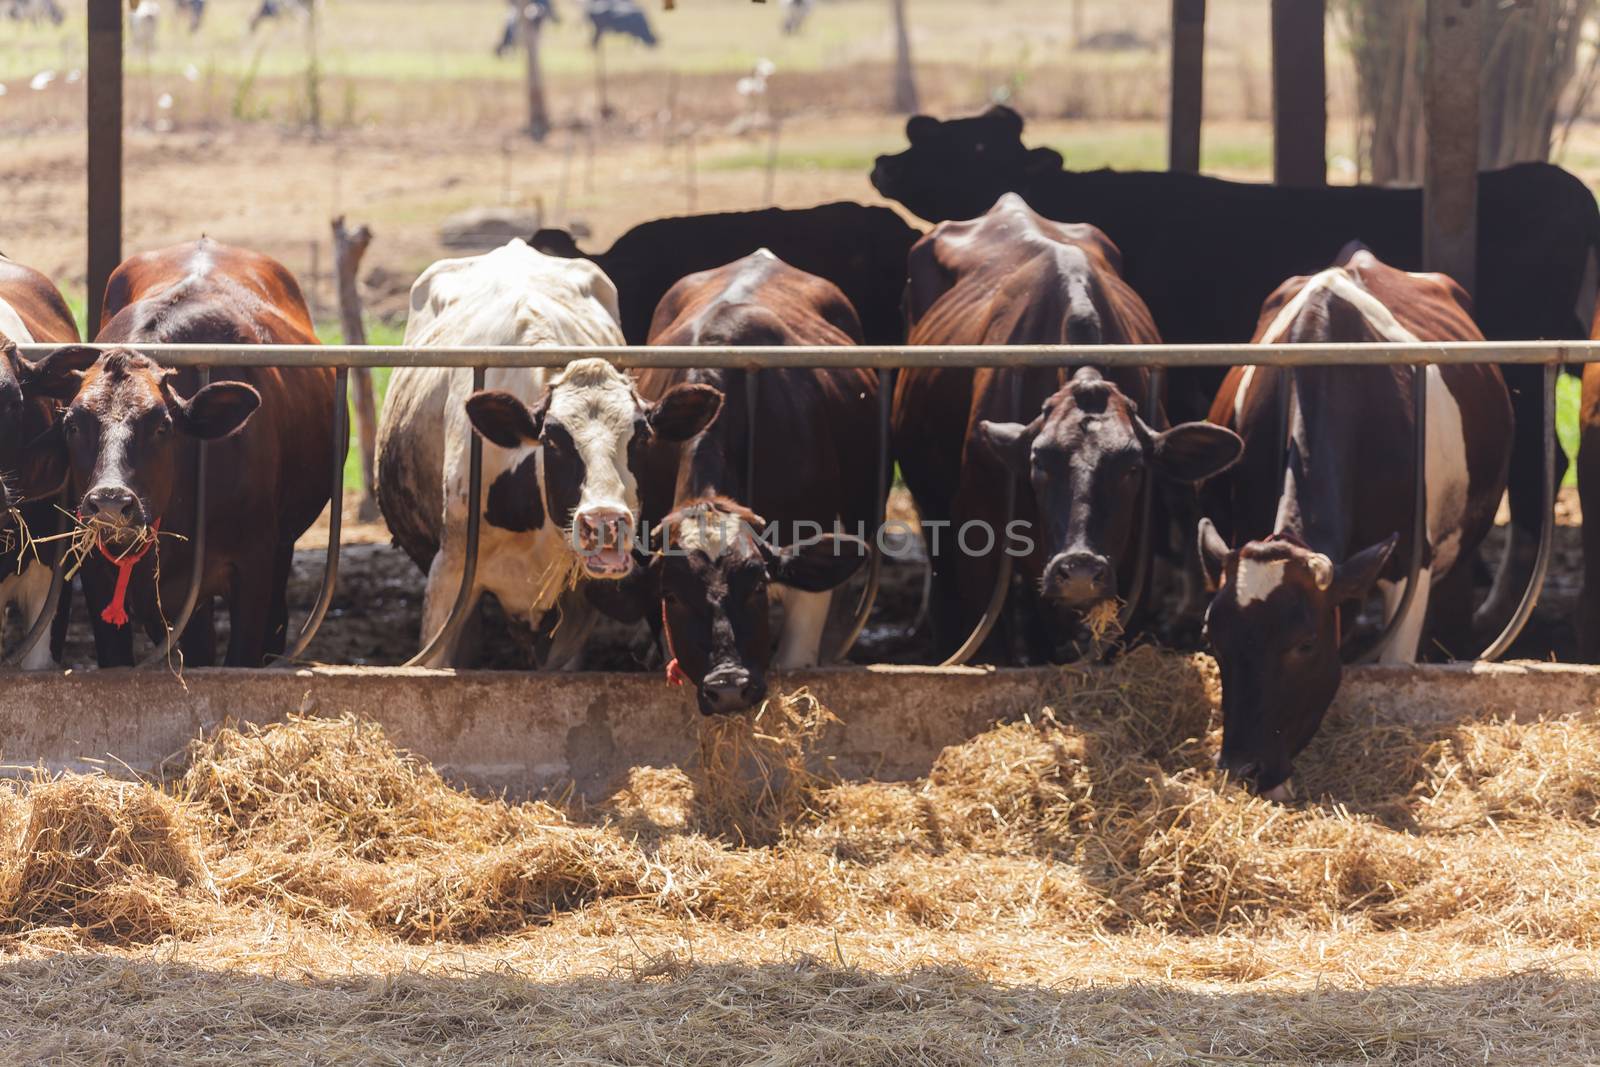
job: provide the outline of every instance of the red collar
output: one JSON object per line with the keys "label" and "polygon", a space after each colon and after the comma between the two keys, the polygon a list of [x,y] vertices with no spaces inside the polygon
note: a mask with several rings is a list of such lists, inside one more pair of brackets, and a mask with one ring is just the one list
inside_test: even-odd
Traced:
{"label": "red collar", "polygon": [[[133,570],[155,546],[157,538],[153,535],[149,542],[136,552],[113,555],[97,537],[96,544],[102,554],[117,570],[116,583],[111,601],[101,613],[102,621],[116,627],[126,626],[129,620],[125,602]],[[153,533],[159,535],[160,518],[150,525]]]}

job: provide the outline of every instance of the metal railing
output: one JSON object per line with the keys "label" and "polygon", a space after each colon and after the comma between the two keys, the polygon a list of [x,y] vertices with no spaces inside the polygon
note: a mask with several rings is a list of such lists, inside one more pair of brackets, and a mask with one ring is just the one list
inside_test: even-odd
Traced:
{"label": "metal railing", "polygon": [[[1553,538],[1556,377],[1559,367],[1600,362],[1600,342],[1576,341],[1256,345],[988,346],[865,346],[781,347],[691,346],[405,347],[310,345],[138,345],[138,350],[163,366],[199,368],[204,383],[213,367],[336,368],[333,487],[328,553],[318,599],[282,662],[289,663],[305,652],[326,615],[337,582],[344,462],[348,447],[348,370],[355,368],[443,367],[473,369],[475,388],[482,388],[485,370],[492,368],[558,368],[575,359],[602,357],[620,369],[735,368],[753,370],[783,368],[864,368],[882,372],[913,368],[1051,368],[1089,364],[1105,369],[1130,367],[1172,370],[1250,365],[1275,367],[1505,364],[1544,365],[1543,515],[1535,566],[1513,617],[1481,658],[1495,659],[1506,651],[1531,616],[1547,571]],[[470,492],[479,503],[467,509],[466,537],[469,550],[462,585],[449,618],[409,663],[421,662],[448,642],[464,622],[473,582],[481,521],[482,440],[473,432],[469,444]],[[203,571],[206,445],[200,446],[193,576],[183,609],[164,640],[140,665],[164,662],[193,613]],[[48,607],[17,648],[0,658],[0,666],[15,666],[48,631],[61,588],[64,559],[57,561]],[[1418,470],[1416,502],[1423,502],[1425,394],[1415,389]],[[988,610],[978,632],[963,645],[963,661],[977,650],[993,621]],[[60,346],[22,343],[19,354],[35,360]],[[1414,588],[1422,552],[1414,548],[1406,599]],[[879,417],[887,419],[888,403],[884,402]],[[1413,528],[1426,529],[1419,514]],[[125,346],[99,345],[106,351]]]}

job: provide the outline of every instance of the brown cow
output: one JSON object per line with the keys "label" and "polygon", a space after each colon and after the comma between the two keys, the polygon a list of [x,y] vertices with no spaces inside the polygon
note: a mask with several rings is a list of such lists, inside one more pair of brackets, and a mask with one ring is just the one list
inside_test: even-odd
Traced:
{"label": "brown cow", "polygon": [[[25,627],[31,627],[46,606],[57,545],[24,546],[20,533],[25,528],[33,538],[49,537],[59,529],[58,495],[66,476],[66,451],[54,426],[61,403],[74,393],[78,383],[72,372],[84,370],[94,359],[92,350],[66,349],[31,363],[19,355],[15,344],[32,342],[71,343],[78,341],[77,327],[63,298],[48,277],[0,256],[0,619],[9,605],[17,605]],[[23,661],[24,668],[39,669],[50,666],[51,646],[41,640]]]}
{"label": "brown cow", "polygon": [[[1289,412],[1289,439],[1285,446],[1279,394],[1287,375],[1269,367],[1232,369],[1213,407],[1212,420],[1235,427],[1246,442],[1245,460],[1225,481],[1234,551],[1208,520],[1201,520],[1200,548],[1209,579],[1218,590],[1207,613],[1207,632],[1222,672],[1224,729],[1220,766],[1269,795],[1278,795],[1336,693],[1341,673],[1340,606],[1363,598],[1377,581],[1389,618],[1399,609],[1411,557],[1416,464],[1410,368],[1376,367],[1298,367]],[[1413,602],[1381,656],[1387,662],[1413,662],[1429,621],[1435,642],[1454,654],[1465,653],[1470,636],[1471,561],[1504,492],[1512,429],[1510,401],[1498,367],[1464,366],[1428,367],[1426,477],[1428,540]],[[1466,294],[1447,276],[1396,271],[1359,246],[1350,246],[1330,270],[1286,282],[1265,303],[1255,335],[1257,343],[1480,341]],[[1278,474],[1287,447],[1287,475]]]}
{"label": "brown cow", "polygon": [[[768,369],[759,371],[751,407],[750,372],[738,369],[652,370],[639,375],[640,394],[652,399],[685,382],[717,387],[726,398],[717,420],[685,445],[659,448],[652,471],[640,481],[645,513],[655,519],[667,508],[660,555],[622,592],[632,598],[632,610],[608,610],[664,624],[670,679],[692,681],[703,714],[744,711],[764,699],[768,666],[785,670],[817,664],[833,589],[854,573],[868,553],[861,537],[835,531],[836,523],[858,535],[874,536],[881,514],[876,375],[860,369]],[[764,248],[726,266],[685,277],[662,298],[650,329],[652,345],[848,345],[860,343],[861,328],[849,300],[831,282],[789,266]],[[775,658],[766,629],[769,592],[783,598],[784,624]],[[754,484],[747,484],[751,421],[755,426]]]}
{"label": "brown cow", "polygon": [[[1137,562],[1138,504],[1149,474],[1194,483],[1232,464],[1241,448],[1233,434],[1199,422],[1157,433],[1138,413],[1160,411],[1145,370],[1055,369],[907,370],[899,378],[894,407],[894,448],[929,537],[934,579],[932,609],[936,648],[941,658],[953,651],[981,617],[1001,570],[1001,552],[1012,552],[1025,589],[1040,592],[1026,597],[1025,659],[1060,659],[1084,612],[1126,590]],[[988,213],[972,221],[943,223],[911,249],[907,301],[911,344],[1108,344],[1160,342],[1145,305],[1121,279],[1118,249],[1095,227],[1051,222],[1036,213],[1014,194],[1005,194]],[[979,654],[993,661],[1007,659],[1012,641],[1001,625]],[[1005,514],[1005,484],[1013,476],[1020,482],[1014,515]]]}
{"label": "brown cow", "polygon": [[[330,501],[334,371],[327,369],[234,368],[217,371],[215,382],[197,391],[196,371],[165,369],[136,351],[140,343],[313,344],[317,341],[300,288],[289,271],[264,255],[203,240],[132,257],[110,278],[98,342],[125,345],[101,357],[85,374],[63,420],[81,519],[100,529],[103,552],[91,553],[81,573],[102,667],[133,663],[132,620],[158,640],[189,590],[196,525],[194,488],[200,440],[210,440],[205,560],[197,611],[181,638],[185,663],[199,667],[215,661],[212,599],[221,597],[230,610],[231,634],[225,662],[231,666],[257,666],[286,647],[286,591],[294,543]],[[130,538],[158,530],[157,547],[126,567]]]}

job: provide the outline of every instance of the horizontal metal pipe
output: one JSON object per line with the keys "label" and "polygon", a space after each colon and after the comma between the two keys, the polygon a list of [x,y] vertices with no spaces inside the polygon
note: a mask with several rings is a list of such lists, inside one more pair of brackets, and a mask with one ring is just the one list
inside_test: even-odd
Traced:
{"label": "horizontal metal pipe", "polygon": [[[721,346],[438,347],[219,345],[141,345],[138,350],[166,366],[379,367],[559,367],[575,359],[601,357],[622,368],[774,368],[778,367],[951,368],[1006,366],[1049,366],[1088,362],[1104,367],[1216,367],[1238,365],[1300,366],[1325,365],[1579,364],[1600,361],[1600,342],[1580,341],[1290,345],[950,346],[757,347]],[[17,346],[24,357],[37,358],[60,346],[29,344]]]}

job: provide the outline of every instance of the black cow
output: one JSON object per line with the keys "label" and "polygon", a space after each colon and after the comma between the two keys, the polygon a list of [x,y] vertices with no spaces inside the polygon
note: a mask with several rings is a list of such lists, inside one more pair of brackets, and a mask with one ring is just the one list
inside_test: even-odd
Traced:
{"label": "black cow", "polygon": [[[1035,210],[1050,218],[1096,225],[1123,251],[1125,279],[1146,301],[1163,337],[1171,343],[1239,342],[1249,338],[1260,303],[1285,276],[1314,274],[1352,240],[1359,240],[1385,262],[1406,270],[1422,270],[1421,191],[1415,188],[1340,187],[1296,188],[1236,182],[1183,173],[1062,170],[1060,154],[1048,148],[1023,147],[1023,120],[1014,110],[998,105],[980,116],[946,121],[918,115],[907,122],[908,150],[878,157],[871,179],[880,192],[930,221],[976,217],[1006,191],[1019,192]],[[1474,297],[1476,322],[1488,340],[1586,339],[1593,318],[1600,220],[1594,197],[1582,181],[1558,167],[1536,162],[1483,173],[1480,181],[1478,283]],[[1489,620],[1507,614],[1531,562],[1540,522],[1543,417],[1539,367],[1503,367],[1517,415],[1510,490],[1513,522],[1512,559],[1482,615]],[[1213,372],[1171,374],[1167,401],[1175,417],[1202,417],[1221,378]]]}
{"label": "black cow", "polygon": [[591,24],[592,32],[591,48],[598,48],[604,35],[612,35],[630,37],[652,48],[657,45],[658,40],[643,10],[632,0],[584,0],[585,14]]}
{"label": "black cow", "polygon": [[618,288],[622,330],[629,345],[646,344],[655,307],[671,287],[688,274],[713,269],[765,248],[796,268],[836,284],[860,316],[865,344],[898,344],[905,338],[901,306],[907,252],[920,234],[890,209],[840,202],[799,210],[772,209],[663,218],[643,223],[624,233],[607,251],[591,255],[580,251],[566,230],[540,229],[529,242],[542,253],[570,258],[587,258],[599,265]]}

